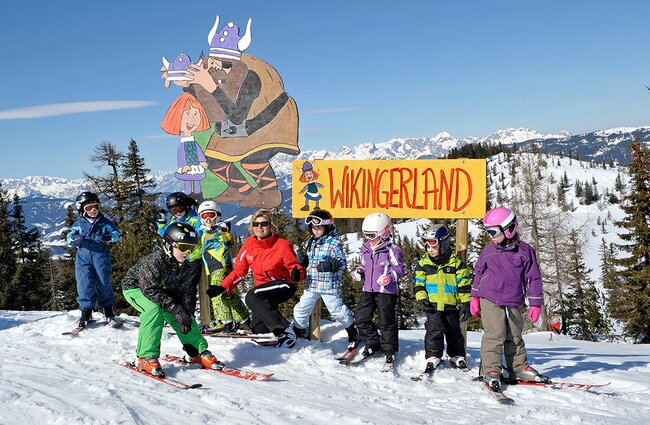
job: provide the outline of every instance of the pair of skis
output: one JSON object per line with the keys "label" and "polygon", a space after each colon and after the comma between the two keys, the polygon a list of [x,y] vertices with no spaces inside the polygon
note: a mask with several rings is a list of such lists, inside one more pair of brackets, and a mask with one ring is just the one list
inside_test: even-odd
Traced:
{"label": "pair of skis", "polygon": [[[166,355],[159,359],[163,361],[189,367],[190,366],[195,366],[195,368],[211,372],[251,381],[268,381],[273,375],[273,373],[264,373],[252,371],[244,371],[239,369],[227,367],[220,369],[206,369],[197,364],[193,364],[186,361],[180,357],[172,355]],[[190,384],[166,376],[160,377],[143,370],[137,368],[133,362],[129,362],[122,360],[114,360],[115,363],[120,365],[135,372],[154,379],[158,381],[178,389],[192,389],[201,388],[202,384],[198,383]]]}
{"label": "pair of skis", "polygon": [[[358,366],[362,364],[370,358],[377,358],[381,351],[376,351],[369,355],[363,356],[363,352],[361,358],[355,359],[356,354],[358,350],[359,342],[351,346],[344,352],[336,358],[340,365],[350,367],[354,367]],[[394,362],[385,362],[382,368],[382,372],[387,373],[394,372]]]}
{"label": "pair of skis", "polygon": [[[85,326],[78,326],[69,331],[63,332],[62,335],[66,335],[74,337],[78,335],[81,332],[86,330],[92,325],[96,323],[99,323],[94,320],[92,320]],[[121,321],[115,321],[114,324],[110,324],[106,322],[107,325],[115,329],[118,329],[123,327],[124,323]]]}

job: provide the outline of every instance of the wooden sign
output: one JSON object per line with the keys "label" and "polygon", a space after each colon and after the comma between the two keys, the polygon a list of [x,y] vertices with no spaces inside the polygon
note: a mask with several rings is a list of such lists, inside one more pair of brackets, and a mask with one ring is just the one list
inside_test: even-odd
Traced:
{"label": "wooden sign", "polygon": [[373,212],[382,211],[394,218],[480,218],[485,214],[486,202],[486,161],[481,159],[442,159],[434,160],[297,160],[292,162],[292,213],[295,218],[305,217],[315,208],[326,209],[336,218],[361,218]]}

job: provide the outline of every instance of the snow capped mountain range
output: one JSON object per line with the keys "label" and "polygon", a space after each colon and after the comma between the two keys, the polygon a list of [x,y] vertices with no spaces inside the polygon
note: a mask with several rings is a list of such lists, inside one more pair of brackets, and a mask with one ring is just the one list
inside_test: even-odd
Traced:
{"label": "snow capped mountain range", "polygon": [[[272,158],[271,164],[276,173],[279,186],[284,195],[283,207],[290,208],[291,164],[293,160],[311,160],[316,159],[339,160],[370,159],[380,160],[393,159],[427,159],[444,158],[452,149],[473,143],[485,143],[523,146],[534,143],[539,145],[544,151],[577,155],[584,161],[598,161],[613,160],[625,165],[629,160],[628,143],[637,136],[650,146],[650,126],[615,128],[576,135],[565,132],[558,134],[543,134],[534,130],[522,128],[500,130],[486,137],[455,137],[446,132],[442,132],[432,137],[401,137],[378,143],[369,142],[350,147],[344,146],[337,151],[319,150],[304,151],[298,156],[279,154]],[[41,229],[44,242],[52,247],[56,253],[61,244],[60,237],[65,216],[65,208],[80,192],[90,188],[83,179],[69,179],[54,177],[31,176],[23,179],[0,179],[0,185],[12,195],[17,192],[23,202],[27,227],[35,226]],[[155,172],[152,176],[157,190],[165,194],[183,189],[180,183],[173,175],[173,170]],[[235,206],[225,206],[224,215],[244,217],[249,214]]]}

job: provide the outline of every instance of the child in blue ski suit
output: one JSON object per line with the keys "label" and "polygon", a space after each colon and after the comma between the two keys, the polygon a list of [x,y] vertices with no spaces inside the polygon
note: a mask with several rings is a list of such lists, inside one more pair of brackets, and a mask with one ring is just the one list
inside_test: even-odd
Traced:
{"label": "child in blue ski suit", "polygon": [[67,236],[67,242],[76,249],[75,268],[78,294],[77,301],[82,314],[78,327],[86,327],[92,319],[92,310],[97,305],[101,306],[108,322],[112,327],[117,324],[113,308],[115,303],[113,290],[110,280],[112,269],[111,261],[107,248],[107,244],[119,241],[119,233],[114,223],[103,215],[100,211],[100,204],[98,196],[92,192],[83,192],[76,198],[76,204],[79,215]]}

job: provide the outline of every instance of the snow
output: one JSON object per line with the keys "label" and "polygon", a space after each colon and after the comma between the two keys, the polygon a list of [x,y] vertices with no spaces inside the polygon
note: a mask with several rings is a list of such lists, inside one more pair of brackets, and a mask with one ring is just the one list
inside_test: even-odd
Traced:
{"label": "snow", "polygon": [[[527,423],[641,424],[650,422],[650,345],[578,341],[544,332],[525,335],[530,360],[536,367],[556,380],[611,384],[603,389],[587,392],[569,389],[556,390],[533,387],[509,387],[505,392],[517,401],[515,406],[501,406],[481,387],[447,368],[441,368],[429,382],[414,383],[409,378],[424,368],[423,329],[400,331],[400,346],[395,375],[381,374],[382,360],[369,360],[367,365],[351,368],[340,367],[332,358],[346,347],[345,332],[339,324],[325,322],[322,328],[322,342],[300,340],[292,350],[260,347],[245,339],[209,338],[210,349],[229,366],[276,373],[269,382],[251,382],[199,370],[187,370],[167,364],[163,365],[168,375],[182,381],[203,383],[203,389],[178,390],[113,364],[113,359],[133,359],[138,329],[131,324],[138,319],[122,315],[129,322],[120,330],[98,324],[74,338],[60,334],[75,326],[79,313],[0,311],[0,382],[1,424],[316,424],[442,424]],[[469,332],[469,368],[477,374],[481,333]],[[162,340],[162,353],[182,354],[180,342],[165,329]]]}

